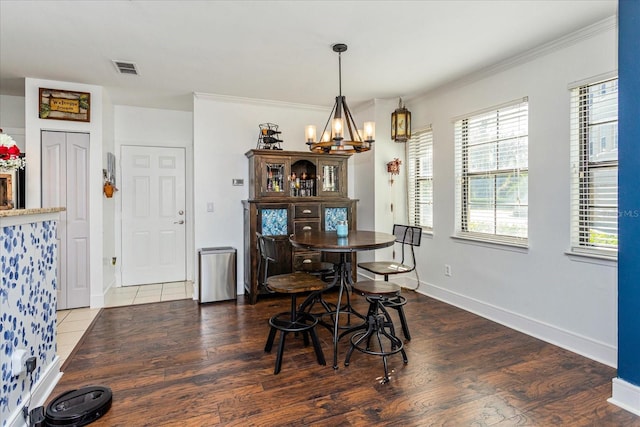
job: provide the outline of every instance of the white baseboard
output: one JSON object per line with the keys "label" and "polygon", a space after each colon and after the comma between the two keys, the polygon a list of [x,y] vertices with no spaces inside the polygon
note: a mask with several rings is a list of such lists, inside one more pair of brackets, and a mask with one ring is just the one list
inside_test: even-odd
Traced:
{"label": "white baseboard", "polygon": [[522,315],[517,313],[500,308],[439,287],[428,283],[420,282],[419,287],[415,289],[418,283],[414,277],[408,276],[399,276],[392,281],[409,289],[414,289],[420,293],[460,308],[508,327],[583,356],[612,367],[617,368],[617,348],[611,345],[596,341],[592,339]]}
{"label": "white baseboard", "polygon": [[[34,386],[31,395],[31,400],[29,406],[30,410],[39,406],[43,406],[60,379],[62,375],[60,371],[60,358],[56,355],[53,362],[47,366],[39,380]],[[7,425],[9,427],[26,427],[27,425],[23,417],[21,408],[17,408],[9,418]]]}
{"label": "white baseboard", "polygon": [[618,378],[613,378],[612,383],[612,397],[607,401],[636,415],[640,416],[640,387],[636,386]]}

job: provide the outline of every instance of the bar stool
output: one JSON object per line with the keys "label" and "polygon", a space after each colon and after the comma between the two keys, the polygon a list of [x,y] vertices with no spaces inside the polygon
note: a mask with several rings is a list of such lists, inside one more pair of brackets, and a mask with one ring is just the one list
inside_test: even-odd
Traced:
{"label": "bar stool", "polygon": [[[269,319],[270,330],[264,351],[271,352],[276,333],[280,330],[280,338],[277,353],[274,374],[279,374],[281,367],[286,335],[290,333],[302,333],[305,347],[309,344],[309,336],[310,334],[318,364],[327,365],[324,356],[316,331],[317,318],[310,314],[298,310],[296,302],[297,296],[302,293],[326,290],[327,284],[319,278],[305,272],[295,272],[287,274],[276,275],[265,278],[267,288],[272,292],[289,294],[291,298],[290,311],[276,314]],[[277,261],[273,238],[260,235],[258,237],[263,257]]]}
{"label": "bar stool", "polygon": [[[399,262],[393,261],[380,261],[359,263],[358,267],[375,274],[384,275],[384,281],[388,283],[389,275],[408,273],[416,269],[416,261],[414,249],[415,246],[420,246],[422,231],[421,227],[410,226],[394,224],[393,229],[393,233],[396,237],[396,243],[401,244],[401,259]],[[398,313],[402,326],[403,333],[406,339],[410,341],[411,337],[403,307],[407,302],[406,298],[399,293],[396,297],[388,300],[384,302],[385,307],[395,309]],[[405,246],[409,247],[411,255],[411,262],[405,263]]]}
{"label": "bar stool", "polygon": [[[353,292],[365,296],[369,304],[366,323],[353,329],[349,332],[357,331],[350,338],[351,345],[345,359],[345,366],[349,365],[351,356],[354,350],[370,355],[383,356],[384,374],[383,383],[389,382],[387,356],[401,352],[404,364],[408,363],[408,359],[403,347],[403,343],[395,334],[395,329],[390,316],[385,308],[385,304],[399,296],[402,288],[394,283],[379,281],[362,281],[353,285]],[[371,346],[371,339],[375,336],[379,347],[375,351]]]}

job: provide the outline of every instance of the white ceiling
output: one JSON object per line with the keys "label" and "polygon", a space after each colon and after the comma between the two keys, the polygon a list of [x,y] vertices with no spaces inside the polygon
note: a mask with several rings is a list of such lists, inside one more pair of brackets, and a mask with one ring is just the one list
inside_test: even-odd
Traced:
{"label": "white ceiling", "polygon": [[[338,57],[330,48],[336,42],[346,43],[350,48],[342,56],[343,93],[352,106],[374,98],[392,98],[423,93],[616,14],[617,0],[387,1],[96,1],[26,1],[0,0],[0,94],[24,96],[24,77],[69,81],[104,86],[113,104],[192,110],[192,92],[200,92],[326,106],[330,106],[338,92]],[[135,61],[140,72],[139,76],[119,75],[111,60]]]}

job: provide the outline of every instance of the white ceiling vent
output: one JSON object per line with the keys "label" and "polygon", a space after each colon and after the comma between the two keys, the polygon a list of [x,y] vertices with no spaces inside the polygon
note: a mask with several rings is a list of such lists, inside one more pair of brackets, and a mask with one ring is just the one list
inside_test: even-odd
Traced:
{"label": "white ceiling vent", "polygon": [[111,62],[113,62],[116,68],[121,74],[138,75],[139,75],[136,64],[132,62],[124,61],[114,60]]}

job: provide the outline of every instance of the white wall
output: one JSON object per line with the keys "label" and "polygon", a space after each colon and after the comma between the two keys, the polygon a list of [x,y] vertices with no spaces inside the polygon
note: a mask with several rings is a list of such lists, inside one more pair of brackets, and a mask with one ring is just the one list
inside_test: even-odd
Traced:
{"label": "white wall", "polygon": [[12,137],[16,142],[22,153],[25,151],[25,140],[24,136],[25,120],[24,111],[25,113],[25,101],[24,97],[5,95],[0,95],[0,127],[4,132]]}
{"label": "white wall", "polygon": [[[103,275],[102,284],[103,295],[115,282],[115,267],[111,261],[111,257],[115,255],[115,225],[116,207],[115,198],[109,199],[105,197],[103,203],[103,247],[102,270]],[[114,153],[115,149],[114,142],[114,108],[107,92],[103,92],[103,136],[102,159],[102,168],[107,169],[107,152]]]}
{"label": "white wall", "polygon": [[[304,142],[304,126],[313,123],[319,128],[325,124],[329,114],[329,109],[301,105],[200,94],[194,95],[194,199],[195,231],[194,254],[199,248],[217,246],[232,246],[238,250],[238,295],[243,294],[244,261],[243,226],[243,209],[241,201],[248,198],[248,159],[244,156],[248,150],[256,148],[258,138],[259,124],[268,122],[278,124],[282,134],[282,148],[291,151],[308,151],[308,147]],[[244,178],[244,186],[232,186],[232,178]],[[207,212],[207,202],[214,202],[214,212]]]}
{"label": "white wall", "polygon": [[[573,82],[615,71],[617,67],[616,31],[613,23],[594,32],[586,32],[562,47],[558,46],[494,74],[484,74],[473,81],[448,87],[409,102],[415,125],[432,123],[434,138],[434,234],[418,248],[418,271],[421,281],[420,291],[612,366],[616,365],[617,341],[617,302],[616,263],[571,257],[564,253],[570,248],[569,86]],[[454,231],[454,197],[456,184],[454,174],[454,118],[525,96],[529,97],[529,250],[520,250],[469,243],[451,238]],[[452,277],[444,277],[444,264],[452,265]],[[376,213],[382,204],[376,202]]]}
{"label": "white wall", "polygon": [[[394,223],[407,223],[404,206],[406,198],[404,186],[397,184],[404,179],[404,174],[395,177],[396,184],[390,185],[390,176],[387,172],[386,164],[395,158],[404,159],[404,144],[399,144],[392,141],[390,135],[390,128],[391,114],[397,107],[398,99],[376,99],[366,108],[355,113],[357,123],[362,123],[366,120],[374,120],[376,125],[376,140],[373,145],[373,149],[367,152],[353,155],[351,160],[354,165],[353,172],[350,176],[350,188],[353,187],[353,197],[359,200],[358,207],[358,229],[391,232]],[[374,251],[362,252],[358,254],[358,262],[386,259],[391,259],[393,252],[393,247]],[[372,277],[365,272],[359,271],[363,275]],[[400,170],[404,172],[404,160]]]}
{"label": "white wall", "polygon": [[[26,175],[26,208],[36,208],[41,206],[41,134],[42,130],[89,133],[90,143],[89,209],[90,233],[90,267],[91,307],[102,307],[104,302],[102,265],[103,241],[103,204],[102,182],[103,130],[102,126],[103,114],[103,108],[102,87],[98,86],[67,82],[25,78],[25,149],[27,162]],[[91,103],[90,122],[81,122],[45,119],[39,119],[39,91],[40,87],[74,91],[89,92],[91,96]]]}
{"label": "white wall", "polygon": [[[121,148],[124,145],[186,148],[186,201],[188,207],[193,205],[193,114],[190,112],[123,106],[114,107],[114,152],[116,156],[117,170],[116,168],[117,184],[122,181],[121,174]],[[187,279],[192,281],[194,276],[193,263],[193,252],[189,250],[193,245],[194,226],[193,217],[193,209],[187,208],[185,213],[187,242]],[[116,192],[113,199],[115,203],[115,226],[114,246],[115,253],[104,255],[110,260],[113,255],[120,261],[122,251],[121,232],[121,196]],[[121,262],[117,261],[115,272],[117,285],[121,285]]]}

